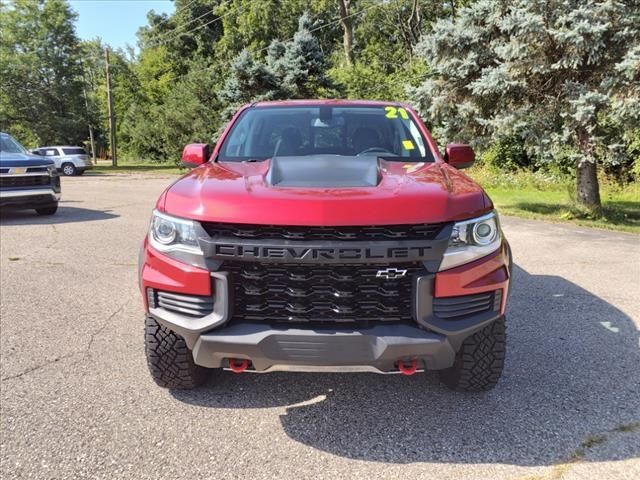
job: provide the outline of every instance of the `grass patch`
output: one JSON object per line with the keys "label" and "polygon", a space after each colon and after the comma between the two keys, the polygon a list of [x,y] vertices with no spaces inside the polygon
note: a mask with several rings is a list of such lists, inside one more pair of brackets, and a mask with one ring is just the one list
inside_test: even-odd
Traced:
{"label": "grass patch", "polygon": [[640,233],[640,183],[636,182],[623,187],[603,181],[601,183],[601,196],[603,207],[602,216],[596,216],[576,203],[572,198],[574,189],[573,180],[543,173],[522,172],[512,173],[496,172],[487,168],[477,167],[470,170],[469,174],[484,187],[501,213],[518,217],[560,222],[568,222],[585,226],[636,233]]}

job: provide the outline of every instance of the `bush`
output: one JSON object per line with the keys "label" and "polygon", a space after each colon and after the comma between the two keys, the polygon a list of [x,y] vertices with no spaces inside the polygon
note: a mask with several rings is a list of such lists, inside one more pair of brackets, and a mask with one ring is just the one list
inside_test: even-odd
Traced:
{"label": "bush", "polygon": [[486,164],[478,163],[468,170],[468,174],[484,188],[495,189],[523,190],[556,191],[566,191],[573,188],[573,181],[571,177],[557,172],[552,172],[542,169],[535,171],[520,169],[512,171],[501,170]]}
{"label": "bush", "polygon": [[529,168],[533,168],[533,162],[527,154],[521,141],[514,137],[509,137],[498,141],[485,150],[481,156],[481,163],[497,170],[504,171],[514,172],[520,169]]}
{"label": "bush", "polygon": [[424,75],[426,68],[422,62],[416,61],[409,65],[404,65],[395,70],[386,72],[383,65],[374,60],[370,62],[360,61],[350,66],[337,66],[329,70],[330,76],[344,93],[344,97],[351,99],[362,99],[392,101],[407,101],[407,85]]}

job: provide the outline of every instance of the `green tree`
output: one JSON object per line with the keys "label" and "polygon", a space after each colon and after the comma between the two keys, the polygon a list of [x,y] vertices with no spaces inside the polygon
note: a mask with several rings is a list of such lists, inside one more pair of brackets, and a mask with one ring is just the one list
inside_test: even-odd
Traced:
{"label": "green tree", "polygon": [[[107,46],[99,39],[82,42],[82,60],[84,87],[87,97],[89,107],[96,122],[93,126],[97,153],[104,154],[109,148],[109,129],[107,104],[105,50]],[[137,71],[138,67],[142,62],[130,52],[126,52],[120,49],[115,50],[109,49],[110,69],[113,102],[116,120],[118,142],[121,148],[126,145],[127,132],[123,127],[123,119],[131,106],[143,102],[145,92],[142,87]],[[161,74],[165,73],[161,68],[157,68],[161,82],[167,83],[167,79]],[[147,87],[159,97],[162,96],[151,87]],[[165,89],[162,93],[167,94],[170,89]],[[149,68],[146,72],[153,70]]]}
{"label": "green tree", "polygon": [[426,116],[440,124],[439,134],[446,139],[472,140],[515,136],[521,138],[529,151],[542,161],[554,162],[560,151],[570,148],[575,163],[577,200],[594,211],[601,209],[596,164],[620,161],[628,139],[603,132],[602,118],[624,118],[624,122],[638,122],[640,115],[638,84],[640,77],[638,46],[640,42],[640,8],[638,1],[592,0],[556,0],[524,1],[479,0],[468,7],[457,10],[456,18],[439,20],[417,49],[432,70],[432,75],[413,93],[412,98]]}
{"label": "green tree", "polygon": [[288,92],[284,87],[275,74],[263,63],[254,59],[252,55],[246,50],[243,50],[235,61],[231,64],[231,72],[223,90],[220,93],[222,99],[228,103],[233,111],[242,104],[255,101],[280,99],[288,97]]}
{"label": "green tree", "polygon": [[26,135],[33,141],[41,144],[62,143],[78,144],[88,137],[88,125],[98,120],[87,118],[95,111],[86,107],[83,94],[81,47],[75,32],[73,23],[76,17],[64,0],[16,0],[10,3],[0,2],[0,59],[0,128]]}
{"label": "green tree", "polygon": [[[224,34],[216,46],[217,53],[223,60],[232,61],[241,50],[246,49],[257,58],[261,58],[266,50],[274,40],[285,42],[292,38],[298,28],[299,19],[306,11],[313,17],[318,24],[329,23],[336,16],[334,0],[316,0],[312,2],[305,0],[232,0],[221,5],[218,12],[222,17],[222,22]],[[331,49],[338,32],[337,28],[329,32],[326,28],[321,35],[316,36],[323,50]]]}
{"label": "green tree", "polygon": [[305,12],[299,19],[298,28],[291,41],[284,44],[284,49],[279,59],[274,53],[274,49],[271,50],[271,56],[267,59],[272,72],[279,72],[285,87],[291,92],[290,96],[294,98],[312,98],[319,95],[324,91],[330,91],[334,86],[327,73],[329,63],[324,54],[317,39],[311,34],[312,22],[310,16]]}
{"label": "green tree", "polygon": [[438,18],[446,17],[448,13],[446,6],[441,0],[396,0],[382,3],[374,0],[368,0],[362,7],[367,9],[364,15],[353,17],[358,20],[355,34],[356,38],[363,41],[357,41],[356,56],[366,62],[374,58],[388,66],[395,66],[412,63],[414,55],[414,49],[422,36]]}
{"label": "green tree", "polygon": [[225,2],[218,0],[175,0],[175,13],[168,15],[158,15],[151,11],[147,16],[150,25],[141,28],[138,33],[143,56],[153,55],[156,49],[161,50],[160,54],[167,65],[174,73],[186,74],[196,58],[200,61],[216,57],[218,43],[223,34],[223,22],[222,13]]}
{"label": "green tree", "polygon": [[407,100],[406,86],[417,86],[424,77],[427,67],[424,61],[414,56],[414,48],[423,34],[430,29],[432,24],[437,18],[449,15],[449,11],[443,2],[435,0],[396,0],[388,2],[381,2],[377,0],[360,0],[357,10],[352,7],[354,33],[352,57],[354,62],[350,65],[344,61],[345,55],[338,47],[333,54],[334,66],[330,73],[332,77],[342,88],[348,98],[360,98],[386,100]]}
{"label": "green tree", "polygon": [[143,97],[136,98],[121,115],[119,134],[124,152],[127,156],[157,161],[179,161],[181,151],[186,143],[210,143],[221,120],[220,112],[223,108],[216,95],[213,72],[194,70],[178,79],[161,103],[154,103]]}
{"label": "green tree", "polygon": [[286,42],[274,41],[269,47],[265,63],[255,59],[247,50],[243,50],[232,64],[230,74],[220,97],[230,105],[230,110],[234,110],[241,104],[255,101],[294,98],[310,98],[318,96],[333,89],[333,83],[327,73],[329,66],[317,40],[310,32],[311,22],[308,14],[303,14],[299,20],[299,28],[292,40]]}

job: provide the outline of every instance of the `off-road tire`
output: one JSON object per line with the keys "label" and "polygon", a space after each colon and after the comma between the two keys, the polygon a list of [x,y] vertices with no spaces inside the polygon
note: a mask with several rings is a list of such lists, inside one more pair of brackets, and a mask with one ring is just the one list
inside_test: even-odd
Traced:
{"label": "off-road tire", "polygon": [[188,348],[183,338],[161,325],[148,314],[145,319],[145,350],[148,368],[154,381],[161,387],[173,389],[187,389],[196,387],[207,381],[211,370],[195,364],[191,352]]}
{"label": "off-road tire", "polygon": [[74,176],[77,174],[77,170],[76,166],[72,163],[65,163],[61,165],[61,170],[64,176]]}
{"label": "off-road tire", "polygon": [[505,318],[503,317],[466,338],[456,356],[453,366],[439,372],[441,381],[448,387],[455,390],[473,392],[490,390],[496,385],[501,375],[504,365],[506,349],[506,333]]}
{"label": "off-road tire", "polygon": [[35,209],[37,214],[40,215],[45,216],[52,215],[56,213],[58,208],[58,204],[57,203],[52,205],[44,207],[40,207]]}

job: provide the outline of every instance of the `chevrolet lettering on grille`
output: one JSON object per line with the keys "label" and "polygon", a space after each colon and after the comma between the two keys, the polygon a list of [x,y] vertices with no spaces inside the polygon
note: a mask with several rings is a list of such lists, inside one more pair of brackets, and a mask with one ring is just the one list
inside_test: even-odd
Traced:
{"label": "chevrolet lettering on grille", "polygon": [[214,257],[221,257],[263,260],[276,259],[282,262],[290,261],[294,262],[298,261],[302,262],[312,260],[335,260],[339,261],[360,260],[377,260],[422,258],[431,247],[427,246],[395,247],[367,247],[363,248],[351,247],[298,247],[262,246],[235,244],[224,244],[216,243],[214,249]]}
{"label": "chevrolet lettering on grille", "polygon": [[222,261],[235,259],[245,261],[285,263],[386,263],[390,261],[405,262],[422,261],[439,259],[446,245],[446,241],[365,242],[334,242],[323,244],[316,243],[311,245],[300,242],[281,242],[257,241],[251,242],[222,239],[199,239],[206,257]]}

